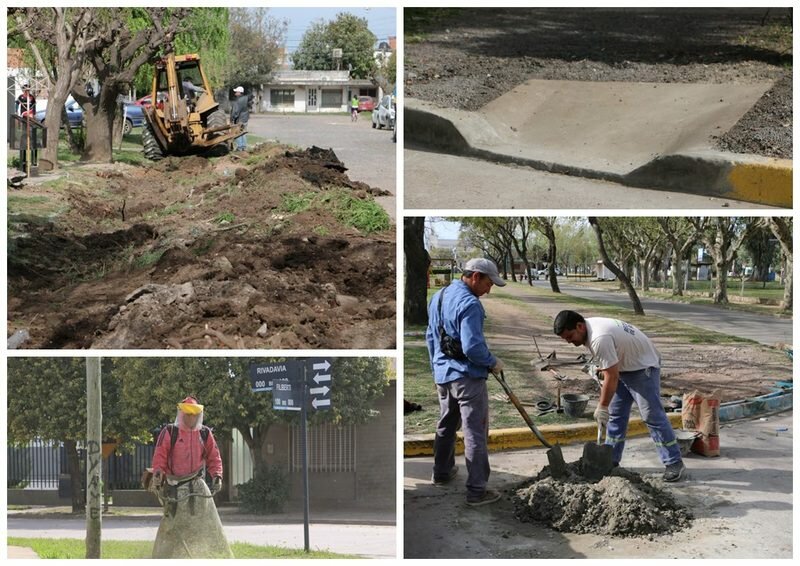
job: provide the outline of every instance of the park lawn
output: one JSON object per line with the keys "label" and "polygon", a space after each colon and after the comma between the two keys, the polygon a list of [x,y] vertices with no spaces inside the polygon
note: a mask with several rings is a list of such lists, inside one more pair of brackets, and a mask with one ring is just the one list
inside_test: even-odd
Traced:
{"label": "park lawn", "polygon": [[[634,324],[646,333],[668,338],[676,343],[705,344],[750,343],[745,339],[714,332],[664,318],[650,315],[644,317],[633,315],[629,309],[585,299],[555,294],[548,289],[525,286],[528,292],[562,303],[590,316],[601,316],[623,319]],[[404,416],[404,434],[432,434],[435,430],[439,410],[437,395],[431,372],[427,348],[424,342],[424,335],[411,338],[407,337],[404,349],[404,400],[421,405],[423,409]],[[546,396],[545,381],[553,378],[534,370],[529,363],[537,357],[532,343],[530,351],[492,349],[505,363],[504,375],[508,384],[523,404],[533,403]],[[515,408],[507,399],[500,385],[489,375],[490,429],[527,427]],[[518,298],[495,286],[487,300],[505,302],[513,305],[525,316],[540,321],[547,326],[552,324],[551,318]],[[540,417],[534,417],[537,424],[575,423],[574,419],[563,414],[551,413]],[[489,316],[484,324],[487,336],[493,333],[494,320]],[[526,406],[526,411],[533,416],[536,412],[535,407]],[[591,422],[590,414],[582,420]]]}
{"label": "park lawn", "polygon": [[[651,286],[649,291],[636,290],[640,298],[653,298],[691,304],[709,305],[717,308],[765,314],[784,315],[779,306],[745,303],[730,302],[724,305],[714,304],[712,296],[672,296],[671,287],[665,288]],[[783,300],[784,288],[780,283],[774,282],[763,283],[755,281],[746,281],[743,289],[741,284],[741,280],[729,279],[728,290],[729,297],[742,297],[754,299],[769,299],[779,302]],[[586,281],[577,281],[567,278],[566,283],[577,285],[582,285],[614,291],[620,291],[618,282],[590,280]],[[712,290],[709,282],[690,281],[688,291],[710,293]],[[791,316],[790,312],[785,315]]]}
{"label": "park lawn", "polygon": [[[8,545],[32,548],[41,558],[54,558],[61,559],[68,558],[81,559],[85,558],[85,541],[81,539],[57,539],[8,537]],[[245,543],[232,543],[231,547],[235,558],[265,558],[269,559],[314,558],[349,559],[360,557],[351,555],[338,554],[326,551],[312,551],[307,553],[299,549],[290,549],[272,546],[262,546]],[[152,553],[153,541],[113,541],[107,540],[102,542],[102,559],[149,559]]]}
{"label": "park lawn", "polygon": [[[621,319],[633,324],[649,335],[656,335],[682,343],[709,344],[744,343],[756,343],[756,342],[742,338],[712,331],[654,315],[636,316],[629,307],[623,307],[568,295],[552,293],[549,289],[525,286],[529,293],[533,295],[544,296],[553,301],[562,303],[581,313],[585,316],[596,316]],[[498,289],[492,289],[492,298],[511,302],[548,325],[552,325],[552,318],[535,310],[520,299]]]}
{"label": "park lawn", "polygon": [[[404,434],[429,434],[434,432],[439,414],[438,398],[429,363],[426,346],[406,346],[404,352],[404,381],[403,392],[404,400],[419,404],[423,409],[404,416]],[[530,364],[532,356],[523,352],[495,350],[505,363],[503,374],[508,385],[525,406],[526,411],[532,416],[536,415],[536,408],[528,405],[545,398],[543,381],[553,379],[548,375],[535,371]],[[490,414],[489,429],[526,428],[526,424],[517,410],[507,399],[502,388],[490,373],[488,382]],[[574,423],[576,420],[563,414],[551,413],[535,419],[537,424],[551,424]],[[586,422],[592,421],[587,417]]]}

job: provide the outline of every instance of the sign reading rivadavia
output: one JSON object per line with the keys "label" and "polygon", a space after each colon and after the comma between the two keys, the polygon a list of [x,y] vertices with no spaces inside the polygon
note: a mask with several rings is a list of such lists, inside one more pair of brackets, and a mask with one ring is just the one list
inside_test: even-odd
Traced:
{"label": "sign reading rivadavia", "polygon": [[250,379],[253,392],[273,391],[273,384],[275,379],[284,379],[297,380],[301,375],[301,369],[299,366],[298,361],[293,359],[280,362],[262,363],[257,364],[253,362],[250,366]]}

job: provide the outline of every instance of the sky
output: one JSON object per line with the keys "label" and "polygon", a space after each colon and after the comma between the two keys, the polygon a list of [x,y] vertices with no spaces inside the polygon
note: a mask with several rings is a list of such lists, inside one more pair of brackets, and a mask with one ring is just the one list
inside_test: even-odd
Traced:
{"label": "sky", "polygon": [[270,7],[268,13],[272,17],[288,20],[287,51],[291,53],[297,49],[304,33],[312,22],[321,18],[327,21],[335,20],[338,13],[345,12],[351,13],[359,17],[366,18],[370,29],[377,37],[379,41],[386,41],[388,37],[397,35],[396,8],[369,8],[355,7],[321,8],[288,8]]}
{"label": "sky", "polygon": [[460,223],[445,220],[439,217],[434,217],[430,219],[433,230],[440,239],[457,239],[460,231]]}

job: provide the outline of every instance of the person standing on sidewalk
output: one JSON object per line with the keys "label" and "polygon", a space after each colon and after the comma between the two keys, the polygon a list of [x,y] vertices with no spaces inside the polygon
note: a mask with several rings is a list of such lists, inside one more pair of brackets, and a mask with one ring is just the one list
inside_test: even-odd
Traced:
{"label": "person standing on sidewalk", "polygon": [[661,403],[660,394],[660,355],[650,339],[637,327],[617,319],[594,317],[586,318],[574,311],[563,310],[554,319],[554,333],[573,345],[587,347],[593,356],[598,368],[604,375],[598,406],[593,416],[599,425],[607,429],[605,443],[613,446],[613,463],[618,466],[622,457],[632,405],[634,400],[657,448],[659,457],[666,468],[662,478],[667,482],[675,482],[681,478],[685,470],[673,428]]}
{"label": "person standing on sidewalk", "polygon": [[502,361],[490,352],[483,333],[485,312],[479,300],[481,296],[488,293],[493,285],[506,286],[493,262],[482,257],[468,260],[459,282],[455,281],[434,295],[428,308],[429,320],[426,336],[431,366],[439,397],[440,413],[435,436],[432,481],[435,485],[447,484],[456,477],[455,455],[456,433],[460,424],[463,429],[467,475],[466,485],[468,506],[479,506],[497,501],[501,494],[487,488],[490,471],[488,455],[488,418],[489,414],[487,380],[489,371],[500,372],[503,367]]}

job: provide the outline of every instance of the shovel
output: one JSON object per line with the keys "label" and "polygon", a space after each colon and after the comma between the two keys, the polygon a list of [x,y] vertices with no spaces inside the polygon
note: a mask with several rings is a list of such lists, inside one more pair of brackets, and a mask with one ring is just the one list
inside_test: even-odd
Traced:
{"label": "shovel", "polygon": [[532,420],[523,407],[519,400],[508,385],[501,370],[498,374],[493,374],[501,385],[509,399],[519,412],[523,419],[535,435],[544,446],[548,448],[547,454],[551,476],[556,479],[563,478],[567,476],[566,464],[564,460],[561,448],[558,444],[554,445],[550,444],[540,432],[535,425]]}
{"label": "shovel", "polygon": [[601,444],[603,435],[604,428],[602,424],[598,423],[598,430],[597,443],[588,442],[584,445],[584,449],[582,459],[582,475],[587,478],[593,480],[600,480],[613,469],[613,460],[612,445]]}

